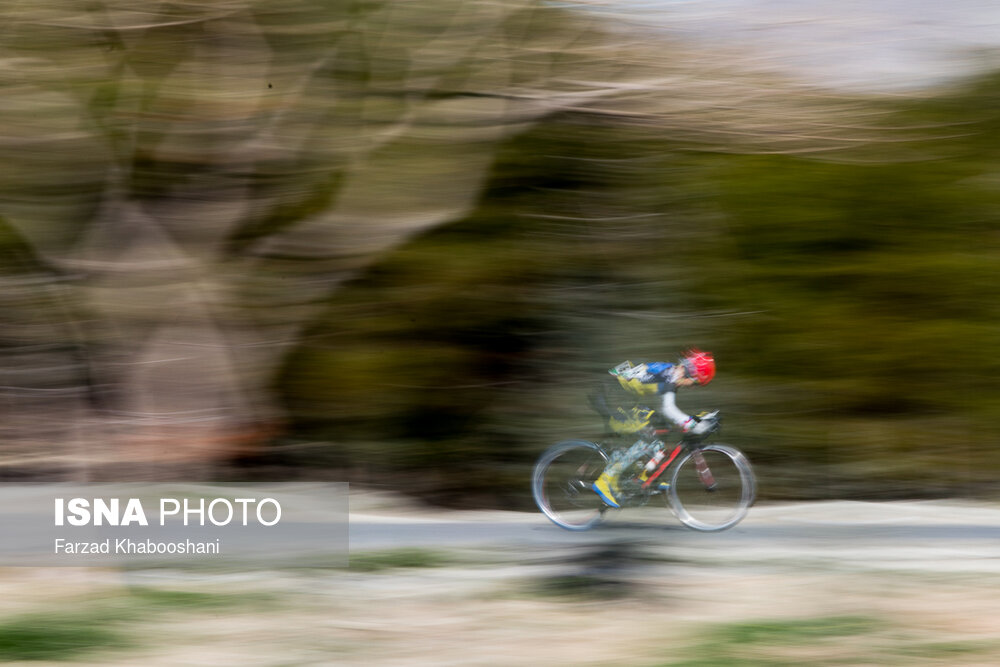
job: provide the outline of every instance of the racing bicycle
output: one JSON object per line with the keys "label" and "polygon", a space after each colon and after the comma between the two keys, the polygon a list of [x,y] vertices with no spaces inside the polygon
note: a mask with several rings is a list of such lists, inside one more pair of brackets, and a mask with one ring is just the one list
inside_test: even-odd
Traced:
{"label": "racing bicycle", "polygon": [[655,438],[667,434],[667,429],[649,430],[627,450],[609,447],[586,440],[567,440],[554,445],[543,453],[533,469],[532,490],[537,507],[555,524],[565,529],[578,531],[590,529],[602,522],[609,508],[593,490],[593,484],[609,464],[622,466],[618,481],[621,508],[645,506],[655,496],[661,496],[682,524],[697,531],[721,531],[736,525],[744,518],[755,499],[756,481],[750,462],[736,447],[709,441],[719,428],[719,415],[717,411],[701,418],[710,421],[708,430],[697,436],[686,435],[670,446]]}

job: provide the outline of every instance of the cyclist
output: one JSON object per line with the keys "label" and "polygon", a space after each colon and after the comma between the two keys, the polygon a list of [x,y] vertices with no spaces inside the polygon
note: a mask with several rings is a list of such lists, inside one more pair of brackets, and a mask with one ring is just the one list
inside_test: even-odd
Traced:
{"label": "cyclist", "polygon": [[[710,429],[711,423],[685,413],[676,406],[675,395],[678,388],[709,384],[716,373],[715,359],[710,353],[694,349],[684,354],[676,364],[664,362],[647,362],[634,365],[627,361],[609,370],[619,386],[634,397],[660,395],[660,415],[677,425],[683,432],[698,435]],[[644,406],[634,405],[628,409],[618,407],[614,413],[607,408],[606,390],[599,396],[592,397],[596,409],[607,417],[612,430],[620,434],[637,432],[647,428],[657,412]],[[620,491],[617,478],[630,461],[624,461],[619,465],[608,466],[594,484],[593,489],[607,505],[618,508]]]}

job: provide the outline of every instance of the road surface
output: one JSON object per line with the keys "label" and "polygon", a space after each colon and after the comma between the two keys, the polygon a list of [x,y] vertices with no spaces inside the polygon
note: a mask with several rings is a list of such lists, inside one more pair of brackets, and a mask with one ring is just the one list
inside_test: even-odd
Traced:
{"label": "road surface", "polygon": [[837,502],[757,506],[739,526],[721,533],[700,533],[686,529],[664,508],[654,507],[618,512],[603,526],[582,534],[559,529],[540,514],[505,512],[422,512],[411,509],[395,513],[390,505],[375,509],[352,499],[350,522],[350,549],[352,553],[399,548],[484,548],[516,553],[586,549],[614,544],[632,545],[668,554],[673,558],[719,565],[775,565],[808,562],[816,566],[868,570],[884,568],[964,572],[1000,572],[1000,505],[976,504],[957,501],[899,502],[887,503]]}

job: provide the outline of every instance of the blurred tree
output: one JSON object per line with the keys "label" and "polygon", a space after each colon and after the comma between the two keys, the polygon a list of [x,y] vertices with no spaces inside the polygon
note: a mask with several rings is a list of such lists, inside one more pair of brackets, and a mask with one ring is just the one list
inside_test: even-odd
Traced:
{"label": "blurred tree", "polygon": [[39,275],[66,277],[62,297],[83,317],[75,344],[83,348],[91,402],[71,397],[74,412],[100,411],[94,442],[122,436],[115,458],[211,458],[231,456],[235,442],[277,417],[266,388],[275,370],[332,289],[420,231],[462,218],[475,203],[499,142],[549,112],[613,95],[622,64],[613,57],[614,45],[592,27],[596,18],[580,18],[538,2],[335,3],[234,1],[201,4],[161,2],[139,9],[126,2],[52,0],[3,9],[4,164],[0,214],[31,250]]}
{"label": "blurred tree", "polygon": [[[88,403],[76,392],[63,414],[89,414],[96,431],[78,442],[121,441],[112,458],[224,458],[278,415],[266,388],[305,324],[321,310],[330,291],[389,251],[423,231],[465,217],[478,198],[499,143],[552,111],[579,108],[626,123],[671,115],[689,127],[691,107],[715,108],[706,94],[734,93],[721,83],[681,74],[655,49],[638,48],[623,33],[601,26],[606,17],[573,13],[533,0],[486,2],[443,0],[427,3],[230,0],[210,3],[157,2],[141,8],[118,0],[49,0],[3,7],[2,81],[4,93],[0,215],[29,249],[37,276],[60,277],[59,300],[82,319],[53,337],[74,333],[72,361],[91,386]],[[700,119],[710,133],[719,119]]]}
{"label": "blurred tree", "polygon": [[526,128],[532,120],[562,104],[554,77],[594,58],[562,47],[591,41],[587,23],[554,24],[543,4],[519,2],[341,3],[278,2],[157,3],[141,10],[122,2],[52,2],[5,9],[4,172],[0,213],[32,250],[42,273],[69,277],[65,298],[85,315],[80,339],[101,411],[120,429],[124,445],[114,457],[210,459],[232,455],[233,439],[275,418],[273,400],[264,393],[276,368],[333,288],[383,254],[423,230],[461,218],[474,204],[500,140]]}

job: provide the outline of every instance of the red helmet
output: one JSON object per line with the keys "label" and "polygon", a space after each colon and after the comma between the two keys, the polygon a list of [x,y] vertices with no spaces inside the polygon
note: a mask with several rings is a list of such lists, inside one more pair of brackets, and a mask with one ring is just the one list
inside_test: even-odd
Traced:
{"label": "red helmet", "polygon": [[697,384],[702,385],[708,384],[714,377],[716,370],[715,361],[711,354],[696,349],[692,349],[680,360],[685,370],[688,377],[696,381]]}

